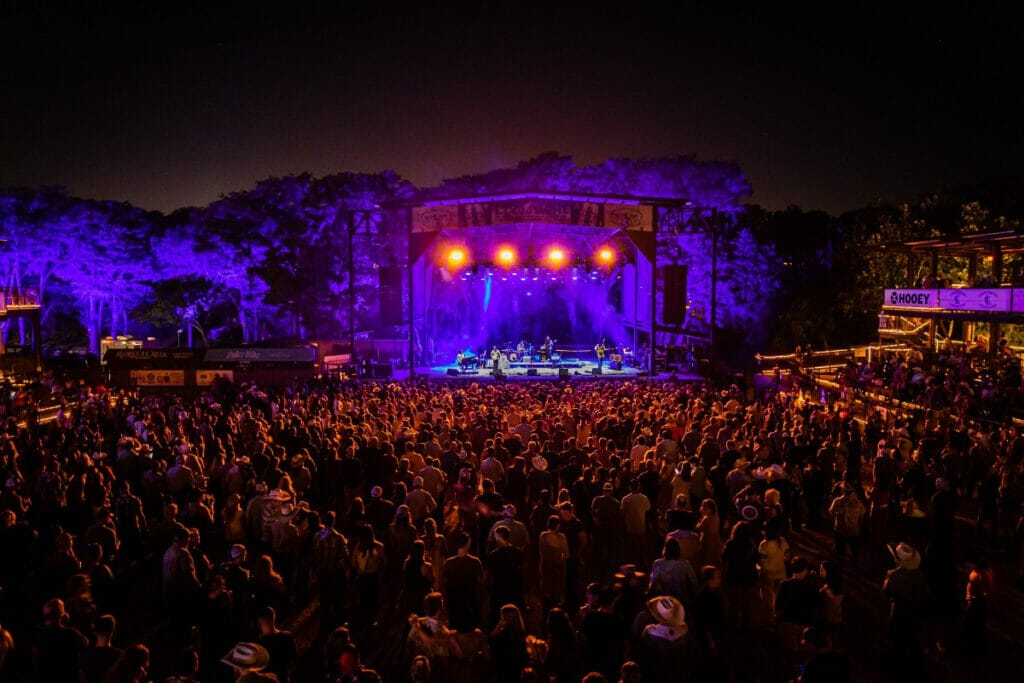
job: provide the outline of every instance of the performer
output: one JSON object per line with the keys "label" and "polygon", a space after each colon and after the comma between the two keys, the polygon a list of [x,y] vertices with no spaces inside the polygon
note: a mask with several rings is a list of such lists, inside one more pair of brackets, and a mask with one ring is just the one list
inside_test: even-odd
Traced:
{"label": "performer", "polygon": [[603,368],[603,364],[605,357],[606,352],[605,339],[602,339],[594,348],[595,352],[597,356],[598,364],[598,369],[600,370]]}
{"label": "performer", "polygon": [[492,349],[490,353],[490,358],[492,362],[492,367],[496,369],[498,368],[498,364],[501,355],[499,350],[496,344]]}
{"label": "performer", "polygon": [[553,348],[554,343],[550,336],[547,336],[542,344],[540,348],[541,361],[546,361],[550,358]]}

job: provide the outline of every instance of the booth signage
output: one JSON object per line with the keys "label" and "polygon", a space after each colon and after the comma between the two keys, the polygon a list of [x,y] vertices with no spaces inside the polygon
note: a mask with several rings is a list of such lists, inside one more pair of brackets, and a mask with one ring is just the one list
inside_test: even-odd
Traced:
{"label": "booth signage", "polygon": [[232,370],[227,370],[218,369],[214,370],[196,370],[196,382],[197,386],[211,386],[217,378],[221,378],[230,382],[234,381],[234,374]]}
{"label": "booth signage", "polygon": [[932,289],[927,290],[919,289],[885,289],[883,307],[908,308],[939,308],[939,291]]}
{"label": "booth signage", "polygon": [[962,289],[942,289],[939,293],[939,302],[942,309],[962,311],[1001,312],[1007,312],[1011,310],[1011,290],[1001,288],[981,289],[966,288]]}
{"label": "booth signage", "polygon": [[132,383],[138,386],[176,386],[180,387],[185,385],[185,370],[153,370],[131,370],[130,375]]}
{"label": "booth signage", "polygon": [[311,363],[315,361],[315,350],[311,348],[214,348],[206,351],[204,362],[231,363],[265,363],[274,362]]}

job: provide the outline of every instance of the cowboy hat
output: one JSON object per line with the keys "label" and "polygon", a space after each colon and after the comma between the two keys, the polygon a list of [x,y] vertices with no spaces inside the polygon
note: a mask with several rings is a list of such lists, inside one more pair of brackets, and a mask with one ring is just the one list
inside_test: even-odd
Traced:
{"label": "cowboy hat", "polygon": [[532,468],[543,471],[548,468],[548,463],[546,459],[542,456],[538,455],[539,456],[534,456],[531,460]]}
{"label": "cowboy hat", "polygon": [[909,570],[914,570],[919,568],[921,563],[921,555],[917,550],[908,544],[902,542],[898,544],[888,544],[888,549],[894,560],[899,567]]}
{"label": "cowboy hat", "polygon": [[248,642],[238,642],[220,661],[237,670],[246,671],[261,671],[270,664],[270,653],[262,646],[256,643]]}
{"label": "cowboy hat", "polygon": [[638,570],[634,564],[626,564],[619,567],[619,571],[613,577],[616,583],[622,584],[635,579],[639,582],[647,578],[647,574]]}
{"label": "cowboy hat", "polygon": [[648,609],[653,617],[661,624],[670,628],[677,629],[685,628],[685,609],[678,599],[672,596],[660,596],[648,600],[647,605]]}

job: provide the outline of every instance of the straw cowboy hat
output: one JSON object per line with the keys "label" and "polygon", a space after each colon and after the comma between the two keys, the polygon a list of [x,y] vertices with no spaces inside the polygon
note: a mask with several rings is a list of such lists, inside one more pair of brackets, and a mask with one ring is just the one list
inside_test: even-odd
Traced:
{"label": "straw cowboy hat", "polygon": [[887,547],[894,560],[899,567],[909,570],[915,570],[919,568],[921,563],[921,555],[917,550],[908,544],[902,542],[898,544],[889,544]]}
{"label": "straw cowboy hat", "polygon": [[237,670],[246,671],[261,671],[269,665],[270,659],[269,652],[261,645],[250,642],[238,642],[220,661]]}
{"label": "straw cowboy hat", "polygon": [[672,596],[661,596],[650,599],[647,604],[648,609],[657,622],[670,628],[677,629],[685,628],[685,609],[678,599]]}
{"label": "straw cowboy hat", "polygon": [[548,468],[548,463],[546,459],[538,455],[539,456],[534,456],[531,460],[532,468],[543,471]]}

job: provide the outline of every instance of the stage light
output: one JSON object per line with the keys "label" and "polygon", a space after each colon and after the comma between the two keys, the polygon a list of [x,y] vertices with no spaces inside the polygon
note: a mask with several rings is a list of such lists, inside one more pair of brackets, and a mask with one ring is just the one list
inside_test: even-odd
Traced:
{"label": "stage light", "polygon": [[611,248],[606,246],[599,249],[596,256],[597,262],[603,266],[609,266],[616,260],[616,252]]}
{"label": "stage light", "polygon": [[496,262],[503,267],[508,268],[513,266],[517,260],[517,255],[515,250],[512,247],[504,246],[499,248],[496,254]]}
{"label": "stage light", "polygon": [[454,268],[459,268],[465,265],[469,259],[466,250],[461,247],[453,247],[448,252],[446,258],[448,265]]}
{"label": "stage light", "polygon": [[549,267],[556,269],[560,268],[566,264],[568,257],[565,251],[560,247],[555,246],[550,248],[547,253],[547,260]]}

